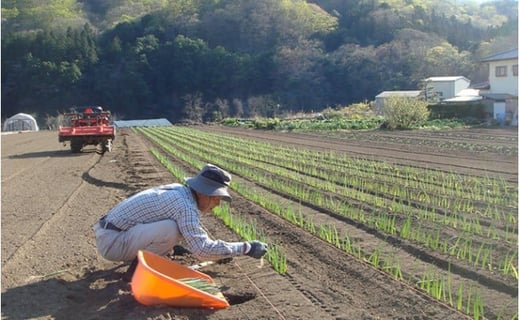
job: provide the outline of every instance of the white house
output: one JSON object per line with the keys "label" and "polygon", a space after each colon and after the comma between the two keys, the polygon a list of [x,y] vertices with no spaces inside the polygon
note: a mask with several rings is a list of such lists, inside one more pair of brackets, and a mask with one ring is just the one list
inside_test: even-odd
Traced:
{"label": "white house", "polygon": [[[462,76],[445,76],[441,77],[432,77],[425,79],[426,90],[389,91],[384,91],[378,94],[375,98],[375,104],[376,110],[381,110],[384,104],[385,99],[391,96],[396,96],[417,98],[423,98],[425,99],[430,102],[437,102],[445,100],[443,99],[453,98],[461,91],[468,88],[470,84],[470,80]],[[422,93],[424,96],[420,97]]]}
{"label": "white house", "polygon": [[494,118],[498,120],[510,120],[511,124],[518,125],[518,48],[486,57],[480,61],[488,64],[489,68],[488,80],[489,84],[489,89],[485,93],[481,93],[485,100],[492,100],[492,107],[489,112],[492,112]]}
{"label": "white house", "polygon": [[461,91],[470,87],[470,80],[465,77],[461,76],[440,76],[438,77],[430,77],[425,79],[425,83],[427,90],[425,91],[433,96],[426,99],[431,102],[441,101],[455,97]]}
{"label": "white house", "polygon": [[489,89],[489,93],[506,93],[518,97],[518,48],[505,52],[489,56],[482,59],[481,62],[489,64],[489,73],[488,78],[490,87]]}

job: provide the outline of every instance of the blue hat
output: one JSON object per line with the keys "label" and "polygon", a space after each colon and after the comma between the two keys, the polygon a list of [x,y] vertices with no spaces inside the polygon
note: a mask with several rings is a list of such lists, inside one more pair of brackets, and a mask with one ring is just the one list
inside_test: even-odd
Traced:
{"label": "blue hat", "polygon": [[218,196],[223,198],[223,200],[230,202],[231,198],[227,190],[231,180],[231,175],[224,170],[212,164],[206,164],[202,169],[196,177],[185,178],[185,182],[189,187],[198,192],[204,194],[208,196]]}

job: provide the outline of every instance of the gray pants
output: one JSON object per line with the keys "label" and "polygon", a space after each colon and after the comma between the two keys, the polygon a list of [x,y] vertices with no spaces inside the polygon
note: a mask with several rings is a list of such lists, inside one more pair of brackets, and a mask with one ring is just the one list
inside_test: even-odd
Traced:
{"label": "gray pants", "polygon": [[132,260],[136,257],[139,250],[146,250],[162,256],[170,252],[175,244],[180,241],[180,233],[177,225],[175,221],[169,219],[152,223],[144,224],[139,224],[125,231],[120,232],[112,230],[103,229],[98,222],[93,227],[96,237],[97,250],[102,257],[108,260],[115,261],[128,261]]}

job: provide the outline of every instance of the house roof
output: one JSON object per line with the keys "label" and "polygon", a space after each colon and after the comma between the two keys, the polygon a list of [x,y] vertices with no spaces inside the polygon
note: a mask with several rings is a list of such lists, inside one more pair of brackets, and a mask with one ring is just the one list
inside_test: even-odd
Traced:
{"label": "house roof", "polygon": [[504,101],[508,99],[510,99],[519,98],[515,96],[510,94],[504,93],[483,93],[482,95],[483,97],[488,99],[500,101]]}
{"label": "house roof", "polygon": [[476,89],[468,88],[462,90],[457,93],[455,97],[445,99],[442,101],[446,103],[459,102],[470,102],[482,100],[483,98],[480,94],[480,90]]}
{"label": "house roof", "polygon": [[472,88],[468,88],[466,89],[460,90],[456,95],[457,97],[468,96],[479,96],[480,94],[480,90]]}
{"label": "house roof", "polygon": [[486,99],[497,101],[505,101],[505,100],[517,98],[516,96],[510,94],[504,93],[484,93],[480,94],[479,90],[475,89],[464,89],[459,92],[455,97],[443,100],[443,102],[447,103],[454,102],[469,102],[481,100]]}
{"label": "house roof", "polygon": [[481,60],[483,62],[489,62],[494,61],[507,60],[518,59],[518,48],[507,51],[486,57]]}
{"label": "house roof", "polygon": [[461,79],[463,79],[467,81],[468,82],[470,82],[470,80],[463,76],[439,76],[435,77],[430,77],[425,80],[428,81],[438,82],[449,81],[455,81]]}
{"label": "house roof", "polygon": [[421,91],[422,90],[410,90],[406,91],[384,91],[377,95],[376,98],[383,98],[393,96],[399,96],[412,97],[416,97],[420,95]]}
{"label": "house roof", "polygon": [[442,101],[446,103],[453,102],[469,102],[478,101],[483,99],[482,96],[457,96],[452,98],[446,99],[445,99]]}

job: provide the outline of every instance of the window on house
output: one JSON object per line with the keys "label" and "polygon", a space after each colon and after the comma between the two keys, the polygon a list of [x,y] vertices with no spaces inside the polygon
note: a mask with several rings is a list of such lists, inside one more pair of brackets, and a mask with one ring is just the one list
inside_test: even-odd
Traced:
{"label": "window on house", "polygon": [[495,76],[498,77],[506,77],[507,75],[507,67],[505,66],[496,66],[495,71]]}
{"label": "window on house", "polygon": [[512,66],[512,70],[513,76],[518,76],[518,64],[516,64]]}

